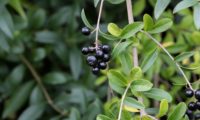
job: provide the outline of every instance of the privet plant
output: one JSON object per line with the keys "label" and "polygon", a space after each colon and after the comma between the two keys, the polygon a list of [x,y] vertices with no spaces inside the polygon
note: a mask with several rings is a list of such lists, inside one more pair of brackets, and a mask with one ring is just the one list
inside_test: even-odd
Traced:
{"label": "privet plant", "polygon": [[[98,83],[102,84],[108,78],[109,87],[108,94],[109,98],[104,107],[104,113],[97,116],[96,120],[181,120],[196,120],[200,119],[200,101],[199,76],[195,74],[199,74],[200,62],[200,53],[199,49],[200,41],[200,32],[198,31],[200,28],[200,1],[196,0],[187,0],[177,1],[172,10],[167,9],[172,1],[170,0],[151,0],[148,2],[154,5],[154,12],[153,16],[146,13],[141,14],[140,18],[134,20],[134,13],[138,14],[140,12],[144,9],[145,0],[138,0],[132,5],[132,0],[94,0],[94,6],[99,8],[98,20],[96,25],[92,26],[86,16],[87,12],[82,10],[81,16],[84,23],[87,27],[82,28],[82,33],[86,35],[94,36],[94,44],[91,46],[82,48],[83,55],[92,54],[87,56],[87,63],[92,67],[92,71],[94,74],[99,76]],[[116,21],[111,21],[107,25],[107,32],[100,29],[100,21],[103,9],[104,1],[108,1],[105,4],[111,3],[112,5],[121,4],[126,5],[128,18],[128,23],[120,24],[120,25],[113,23]],[[110,42],[113,46],[112,53],[109,55],[110,46],[106,45],[102,45],[102,39],[106,42]],[[158,84],[160,83],[164,83],[168,84],[168,87]],[[100,75],[99,73],[101,68],[102,70]],[[185,44],[189,44],[189,46],[185,46]],[[112,65],[114,61],[116,64]],[[186,95],[181,96],[182,93]],[[190,99],[183,99],[187,97]],[[112,59],[110,61],[110,55]],[[109,67],[106,68],[107,64]]]}

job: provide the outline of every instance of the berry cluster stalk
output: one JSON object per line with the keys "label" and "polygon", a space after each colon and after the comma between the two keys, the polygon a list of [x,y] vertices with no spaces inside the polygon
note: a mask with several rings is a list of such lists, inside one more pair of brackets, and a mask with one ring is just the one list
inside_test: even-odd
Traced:
{"label": "berry cluster stalk", "polygon": [[103,7],[104,0],[101,0],[99,11],[97,23],[95,30],[96,31],[95,42],[95,47],[97,51],[98,48],[98,41],[99,29],[101,16]]}
{"label": "berry cluster stalk", "polygon": [[[134,19],[132,9],[132,1],[130,0],[126,0],[127,11],[128,15],[128,20],[129,24],[133,23],[134,21]],[[116,120],[120,120],[122,115],[123,103],[124,105],[124,100],[128,91],[128,90],[130,87],[132,83],[131,81],[126,88],[125,91],[122,96],[121,101],[120,108],[118,116],[118,119]],[[139,65],[138,62],[138,55],[137,48],[135,47],[133,47],[133,61],[134,67],[137,67]],[[140,115],[141,117],[147,113],[143,110],[140,110]],[[143,99],[142,97],[138,97],[138,101],[142,103],[143,103]]]}
{"label": "berry cluster stalk", "polygon": [[177,68],[180,72],[184,78],[188,85],[190,89],[194,91],[194,90],[191,85],[188,79],[183,71],[180,66],[174,59],[172,55],[159,43],[156,39],[147,32],[143,31],[140,32],[142,32],[148,37],[156,43],[169,57],[175,64]]}

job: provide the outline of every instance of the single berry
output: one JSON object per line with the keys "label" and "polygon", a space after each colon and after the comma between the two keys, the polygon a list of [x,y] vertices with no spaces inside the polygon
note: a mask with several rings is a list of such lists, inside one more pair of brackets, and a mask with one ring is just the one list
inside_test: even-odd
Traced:
{"label": "single berry", "polygon": [[103,58],[104,54],[103,51],[99,50],[97,50],[96,53],[96,57],[99,58]]}
{"label": "single berry", "polygon": [[189,110],[188,111],[187,109],[186,114],[190,119],[193,119],[193,111]]}
{"label": "single berry", "polygon": [[194,94],[194,92],[190,89],[186,89],[185,91],[185,95],[188,97],[192,97]]}
{"label": "single berry", "polygon": [[82,53],[85,55],[87,55],[89,53],[89,49],[87,47],[83,47],[82,49]]}
{"label": "single berry", "polygon": [[88,47],[89,53],[94,53],[95,49],[94,47],[90,46]]}
{"label": "single berry", "polygon": [[85,35],[90,35],[90,29],[86,27],[83,27],[82,29],[82,33]]}
{"label": "single berry", "polygon": [[200,90],[196,90],[195,93],[195,98],[199,100],[200,100]]}
{"label": "single berry", "polygon": [[195,102],[190,102],[188,105],[188,109],[194,111],[197,109],[196,106]]}
{"label": "single berry", "polygon": [[196,107],[199,111],[200,109],[200,101],[197,101],[196,103]]}
{"label": "single berry", "polygon": [[196,113],[198,114],[195,114],[195,120],[200,120],[200,113]]}
{"label": "single berry", "polygon": [[95,56],[88,56],[87,59],[88,64],[91,66],[95,66],[97,62],[97,60]]}
{"label": "single berry", "polygon": [[101,70],[97,67],[96,67],[92,69],[92,73],[95,75],[98,75],[100,71]]}
{"label": "single berry", "polygon": [[99,68],[104,70],[105,69],[107,68],[107,64],[104,62],[100,62],[99,64]]}
{"label": "single berry", "polygon": [[104,45],[103,44],[102,49],[104,53],[109,53],[110,51],[110,46],[108,45]]}
{"label": "single berry", "polygon": [[104,62],[108,62],[110,59],[110,55],[108,54],[104,54],[103,59]]}

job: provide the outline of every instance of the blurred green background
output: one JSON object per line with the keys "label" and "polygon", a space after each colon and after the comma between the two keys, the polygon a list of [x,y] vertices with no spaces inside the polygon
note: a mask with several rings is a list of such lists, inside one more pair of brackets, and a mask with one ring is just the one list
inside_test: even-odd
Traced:
{"label": "blurred green background", "polygon": [[[90,72],[90,68],[86,64],[84,56],[80,53],[83,46],[92,44],[94,40],[94,35],[87,37],[81,34],[81,28],[84,26],[80,16],[81,11],[84,7],[87,16],[90,22],[95,25],[98,13],[98,9],[94,7],[94,2],[90,0],[7,0],[0,0],[0,115],[2,120],[94,120],[96,115],[103,112],[103,105],[110,96],[106,94],[109,89],[105,75],[100,76],[97,81],[95,76]],[[192,50],[199,47],[199,40],[192,36],[187,38],[178,32],[183,29],[186,34],[193,33],[196,28],[187,26],[193,26],[191,13],[189,9],[181,14],[182,16],[175,17],[171,14],[171,10],[178,0],[176,0],[171,3],[169,8],[164,15],[173,19],[178,22],[173,29],[166,33],[156,36],[160,41],[163,37],[166,43],[174,44],[177,46],[169,48],[174,55],[184,51]],[[107,23],[114,22],[123,27],[127,22],[127,16],[125,3],[114,5],[105,2],[101,23],[101,30],[105,32]],[[157,70],[153,69],[147,73],[146,77],[151,79],[156,76],[152,73],[156,71],[156,75],[160,75],[164,79],[175,79],[180,81],[181,77],[175,73],[175,68],[169,66],[164,54],[158,60]],[[156,0],[133,0],[134,14],[136,20],[142,20],[144,12],[153,15],[153,7]],[[155,48],[155,44],[151,44],[144,40],[139,48],[140,58],[144,58],[147,53]],[[171,82],[166,80],[166,83],[160,83],[162,88],[170,89],[172,95],[175,95],[178,91],[182,89],[182,86],[171,88]],[[119,60],[114,60],[110,63],[112,67],[116,65],[120,66]],[[99,38],[104,42],[112,45],[114,42],[107,41],[103,38]],[[199,76],[188,73],[188,76],[193,76],[195,80],[199,79]],[[185,39],[192,39],[192,43],[187,45]],[[165,66],[161,74],[158,72],[163,65]],[[195,35],[199,37],[200,33],[195,31]],[[197,53],[196,61],[200,60]],[[199,70],[194,73],[199,75]],[[177,32],[177,36],[172,33]],[[186,25],[183,20],[187,21]]]}

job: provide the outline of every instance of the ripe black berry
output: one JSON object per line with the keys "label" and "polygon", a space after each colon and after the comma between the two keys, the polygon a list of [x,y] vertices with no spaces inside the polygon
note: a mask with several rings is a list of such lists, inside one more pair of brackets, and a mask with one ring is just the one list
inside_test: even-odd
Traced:
{"label": "ripe black berry", "polygon": [[88,47],[89,53],[94,53],[95,49],[96,48],[90,46]]}
{"label": "ripe black berry", "polygon": [[196,90],[195,93],[195,98],[199,100],[200,100],[200,90]]}
{"label": "ripe black berry", "polygon": [[89,53],[89,49],[87,47],[83,47],[82,49],[82,53],[85,55],[87,55]]}
{"label": "ripe black berry", "polygon": [[198,114],[195,114],[195,120],[200,120],[200,113],[196,113]]}
{"label": "ripe black berry", "polygon": [[110,55],[108,54],[104,54],[103,59],[104,62],[108,62],[110,59]]}
{"label": "ripe black berry", "polygon": [[200,101],[197,101],[196,103],[196,107],[199,111],[200,109]]}
{"label": "ripe black berry", "polygon": [[186,89],[185,94],[187,97],[192,97],[194,94],[194,92],[190,89]]}
{"label": "ripe black berry", "polygon": [[188,109],[194,111],[197,109],[195,102],[190,102],[188,105]]}
{"label": "ripe black berry", "polygon": [[104,53],[109,53],[110,51],[110,46],[108,45],[104,45],[103,44],[102,49]]}
{"label": "ripe black berry", "polygon": [[82,33],[85,35],[90,35],[90,29],[86,27],[83,27],[82,29]]}
{"label": "ripe black berry", "polygon": [[186,114],[190,119],[193,119],[193,111],[189,110],[188,111],[187,109]]}
{"label": "ripe black berry", "polygon": [[100,62],[99,64],[99,68],[102,69],[106,69],[107,68],[107,64],[104,62]]}
{"label": "ripe black berry", "polygon": [[92,69],[93,74],[98,75],[100,71],[101,70],[97,67],[96,67]]}
{"label": "ripe black berry", "polygon": [[99,50],[97,50],[96,53],[96,57],[99,58],[103,58],[104,54],[103,51]]}
{"label": "ripe black berry", "polygon": [[95,66],[97,62],[97,58],[94,56],[88,56],[87,59],[88,64],[91,66]]}

